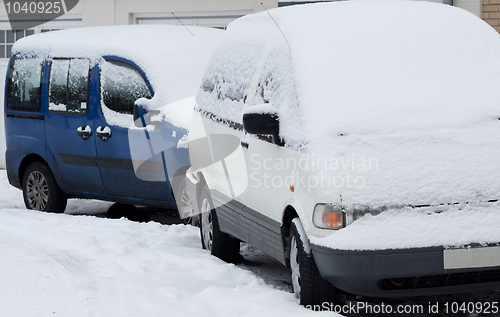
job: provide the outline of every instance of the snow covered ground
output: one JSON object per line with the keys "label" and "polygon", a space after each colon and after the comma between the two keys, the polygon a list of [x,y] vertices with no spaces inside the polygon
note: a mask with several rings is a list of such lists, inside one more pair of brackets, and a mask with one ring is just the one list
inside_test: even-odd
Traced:
{"label": "snow covered ground", "polygon": [[[45,316],[120,316],[138,316],[142,317],[171,316],[295,316],[320,315],[339,316],[332,312],[314,312],[299,308],[297,300],[290,291],[288,272],[280,263],[247,245],[241,247],[246,262],[235,266],[221,261],[200,248],[199,229],[190,226],[180,225],[163,225],[157,222],[138,223],[123,219],[116,220],[92,216],[104,214],[112,203],[88,200],[69,200],[66,214],[54,214],[26,210],[22,198],[22,192],[9,185],[4,170],[0,171],[0,316],[18,317]],[[499,301],[500,291],[465,294],[459,297],[453,295],[406,300],[398,302],[402,304],[426,304],[430,302],[475,301]]]}
{"label": "snow covered ground", "polygon": [[258,276],[240,267],[222,262],[200,248],[198,229],[191,226],[179,225],[163,225],[156,222],[138,223],[122,219],[117,220],[88,216],[105,212],[111,204],[97,201],[73,200],[69,202],[67,214],[54,214],[25,210],[21,192],[8,184],[5,171],[0,170],[0,316],[86,316],[264,316],[288,316],[293,312],[304,314],[317,314],[298,307],[298,302],[291,293],[267,284]]}

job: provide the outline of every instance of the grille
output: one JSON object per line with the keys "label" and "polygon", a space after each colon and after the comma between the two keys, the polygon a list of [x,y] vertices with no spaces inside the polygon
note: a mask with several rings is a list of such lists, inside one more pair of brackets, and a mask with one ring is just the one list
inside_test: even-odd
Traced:
{"label": "grille", "polygon": [[496,282],[500,282],[500,270],[489,270],[487,271],[482,271],[459,273],[415,277],[384,279],[379,282],[380,289],[385,290],[393,290],[414,289],[431,288],[451,286]]}

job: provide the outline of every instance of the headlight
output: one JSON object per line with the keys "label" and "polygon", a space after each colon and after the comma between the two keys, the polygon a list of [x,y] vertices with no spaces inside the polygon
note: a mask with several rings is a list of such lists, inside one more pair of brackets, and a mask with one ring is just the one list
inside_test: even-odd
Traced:
{"label": "headlight", "polygon": [[319,228],[330,229],[340,229],[346,226],[345,216],[341,205],[320,203],[314,207],[313,216],[313,222],[315,226]]}

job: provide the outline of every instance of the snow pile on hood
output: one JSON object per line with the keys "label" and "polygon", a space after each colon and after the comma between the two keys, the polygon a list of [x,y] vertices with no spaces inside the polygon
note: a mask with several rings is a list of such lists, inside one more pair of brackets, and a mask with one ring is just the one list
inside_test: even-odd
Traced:
{"label": "snow pile on hood", "polygon": [[[434,204],[495,199],[500,196],[500,106],[500,58],[500,35],[483,21],[467,11],[445,5],[420,1],[343,1],[339,2],[286,7],[269,11],[285,36],[280,31],[266,12],[240,18],[228,27],[226,40],[214,57],[204,79],[204,86],[197,95],[200,108],[239,123],[246,107],[267,102],[279,110],[281,135],[290,146],[299,147],[315,159],[343,161],[350,168],[323,168],[313,171],[318,180],[323,182],[320,191],[328,201],[347,205],[380,206]],[[266,73],[266,60],[270,60],[274,69],[282,69],[285,75],[255,82]],[[225,97],[223,107],[209,105],[216,95]],[[244,91],[237,91],[237,82],[243,82]],[[370,167],[363,163],[374,162]],[[275,92],[268,95],[266,89]]]}
{"label": "snow pile on hood", "polygon": [[156,25],[152,26],[132,25],[127,26],[116,26],[81,28],[45,33],[24,38],[16,42],[12,50],[14,54],[19,53],[51,57],[84,57],[90,59],[92,65],[100,62],[103,56],[116,56],[130,60],[136,64],[144,71],[155,93],[154,97],[148,105],[155,108],[181,100],[195,95],[200,85],[204,69],[221,36],[224,32],[220,30],[196,27],[189,27],[189,31],[181,26]]}
{"label": "snow pile on hood", "polygon": [[430,207],[414,209],[406,208],[399,210],[388,210],[376,216],[367,215],[345,228],[323,238],[311,237],[311,243],[335,249],[348,250],[376,250],[417,248],[442,246],[447,247],[466,247],[472,244],[478,244],[484,246],[488,244],[497,244],[500,240],[500,202],[488,204],[448,206],[445,211],[436,212]]}

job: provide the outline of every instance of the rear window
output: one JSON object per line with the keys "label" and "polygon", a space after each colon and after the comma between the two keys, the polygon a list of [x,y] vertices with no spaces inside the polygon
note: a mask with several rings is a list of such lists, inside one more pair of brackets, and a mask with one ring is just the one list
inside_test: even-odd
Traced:
{"label": "rear window", "polygon": [[7,110],[38,112],[41,110],[41,83],[43,62],[43,58],[23,57],[18,57],[20,56],[12,58],[9,74],[7,88],[7,92],[6,96],[7,100]]}

